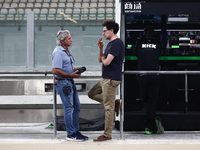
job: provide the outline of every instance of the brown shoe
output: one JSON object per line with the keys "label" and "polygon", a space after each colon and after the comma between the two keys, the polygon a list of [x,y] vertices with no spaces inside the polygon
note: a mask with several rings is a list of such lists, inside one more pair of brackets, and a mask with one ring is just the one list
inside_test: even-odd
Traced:
{"label": "brown shoe", "polygon": [[120,99],[116,99],[115,102],[115,108],[116,116],[120,115],[119,114],[120,107],[121,101]]}
{"label": "brown shoe", "polygon": [[106,137],[103,135],[100,136],[96,139],[92,140],[95,142],[99,142],[109,140],[113,139],[110,137]]}

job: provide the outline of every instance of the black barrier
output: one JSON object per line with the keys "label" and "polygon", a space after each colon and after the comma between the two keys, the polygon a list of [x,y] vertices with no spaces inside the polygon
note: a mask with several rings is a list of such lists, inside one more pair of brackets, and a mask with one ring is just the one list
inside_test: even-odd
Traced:
{"label": "black barrier", "polygon": [[187,98],[188,93],[187,76],[189,74],[200,74],[200,71],[124,71],[122,77],[121,89],[122,93],[122,102],[120,110],[120,139],[123,139],[123,130],[124,114],[124,75],[127,74],[185,74],[185,101],[187,104],[188,100],[188,96]]}

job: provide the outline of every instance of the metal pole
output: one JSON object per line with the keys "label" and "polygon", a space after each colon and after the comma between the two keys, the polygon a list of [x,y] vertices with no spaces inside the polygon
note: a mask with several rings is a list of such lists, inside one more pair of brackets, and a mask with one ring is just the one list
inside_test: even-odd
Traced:
{"label": "metal pole", "polygon": [[57,115],[57,99],[55,87],[55,76],[53,76],[53,81],[54,79],[53,84],[53,92],[54,102],[53,106],[54,114],[53,119],[54,117],[54,131],[53,138],[56,139],[57,137],[57,123],[56,119]]}
{"label": "metal pole", "polygon": [[122,76],[122,83],[120,84],[122,84],[121,88],[122,94],[122,99],[120,111],[121,112],[120,115],[120,138],[122,141],[123,137],[123,129],[124,115],[124,73]]}
{"label": "metal pole", "polygon": [[35,22],[34,19],[34,12],[32,11],[28,11],[27,14],[27,67],[29,70],[33,70],[35,65],[35,60],[34,56],[35,56],[34,52],[35,40],[34,42],[35,38],[34,27],[35,26],[34,23]]}
{"label": "metal pole", "polygon": [[[185,113],[187,113],[188,109],[188,87],[187,78],[187,74],[185,74]],[[187,69],[186,68],[186,70],[187,70]]]}

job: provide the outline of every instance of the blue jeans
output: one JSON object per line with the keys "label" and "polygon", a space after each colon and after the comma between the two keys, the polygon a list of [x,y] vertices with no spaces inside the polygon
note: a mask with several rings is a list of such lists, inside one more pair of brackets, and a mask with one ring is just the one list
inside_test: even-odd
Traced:
{"label": "blue jeans", "polygon": [[[56,84],[55,87],[58,94],[59,94],[63,104],[64,112],[64,119],[67,133],[69,134],[67,135],[71,135],[75,132],[79,131],[79,119],[80,107],[80,103],[77,90],[76,87],[76,85],[70,81],[66,80],[58,80],[58,81],[54,83]],[[64,92],[63,90],[64,88]]]}

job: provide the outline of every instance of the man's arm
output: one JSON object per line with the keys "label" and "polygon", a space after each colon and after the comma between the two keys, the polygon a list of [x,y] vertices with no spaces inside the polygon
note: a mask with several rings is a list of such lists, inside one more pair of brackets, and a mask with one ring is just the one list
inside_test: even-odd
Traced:
{"label": "man's arm", "polygon": [[79,71],[78,70],[74,72],[71,74],[69,74],[57,68],[53,68],[52,71],[54,75],[57,75],[61,77],[66,77],[73,78],[77,78],[81,76],[81,74],[77,74],[75,73]]}
{"label": "man's arm", "polygon": [[102,53],[104,42],[103,44],[102,38],[100,38],[97,43],[99,48],[98,57],[99,62],[101,62],[106,66],[108,66],[114,58],[116,56],[111,55],[113,54],[108,54],[107,58],[105,59],[103,51]]}
{"label": "man's arm", "polygon": [[104,55],[101,59],[103,64],[106,66],[110,65],[110,64],[114,58],[116,56],[111,55],[113,54],[108,54],[107,58],[104,57]]}
{"label": "man's arm", "polygon": [[102,51],[102,48],[99,48],[98,56],[98,60],[101,64],[102,60],[102,57],[104,57],[104,55]]}

